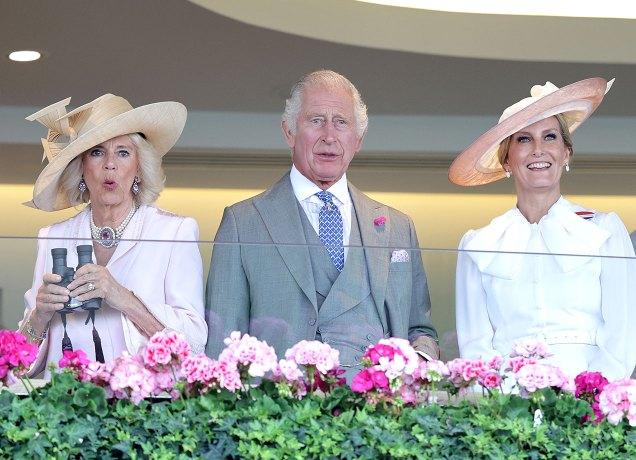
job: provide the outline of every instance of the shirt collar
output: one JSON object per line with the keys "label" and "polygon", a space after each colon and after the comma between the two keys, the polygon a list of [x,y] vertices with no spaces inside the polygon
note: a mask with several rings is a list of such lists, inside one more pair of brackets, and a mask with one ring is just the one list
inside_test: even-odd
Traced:
{"label": "shirt collar", "polygon": [[[295,196],[299,202],[303,202],[322,190],[322,189],[312,182],[306,177],[293,165],[290,174],[290,179]],[[342,204],[350,204],[351,202],[346,175],[346,172],[338,181],[325,191],[329,192]]]}
{"label": "shirt collar", "polygon": [[[533,229],[539,232],[549,253],[556,254],[555,259],[563,272],[569,272],[588,262],[591,258],[600,254],[600,248],[610,236],[609,232],[592,222],[588,221],[577,215],[573,204],[561,197],[540,220],[537,224],[530,224],[516,207],[491,221],[489,225],[476,231],[474,237],[463,247],[482,272],[501,278],[514,279],[520,272],[528,256],[524,254],[527,250]],[[571,258],[564,255],[577,255]]]}

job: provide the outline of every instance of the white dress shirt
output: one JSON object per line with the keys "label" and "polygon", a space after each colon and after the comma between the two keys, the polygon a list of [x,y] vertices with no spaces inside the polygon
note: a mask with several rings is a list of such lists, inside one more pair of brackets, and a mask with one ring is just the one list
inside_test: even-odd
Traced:
{"label": "white dress shirt", "polygon": [[[458,256],[456,280],[456,315],[458,342],[461,356],[469,358],[488,358],[495,354],[508,356],[515,341],[522,338],[533,338],[547,342],[554,356],[548,360],[573,376],[585,370],[599,370],[609,379],[629,377],[636,363],[636,352],[631,331],[636,309],[636,274],[633,248],[625,227],[616,214],[594,213],[576,215],[587,210],[569,202],[561,197],[538,223],[530,224],[516,207],[496,218],[486,228],[468,231],[462,239]],[[570,257],[556,254],[579,254]]]}
{"label": "white dress shirt", "polygon": [[[324,204],[315,194],[323,190],[312,182],[298,171],[293,164],[290,174],[291,184],[295,195],[306,215],[314,230],[319,234],[319,213]],[[326,190],[334,196],[333,202],[338,208],[342,217],[343,223],[343,240],[345,263],[347,258],[350,235],[352,216],[352,201],[349,193],[346,174],[342,174],[344,175],[334,184]]]}

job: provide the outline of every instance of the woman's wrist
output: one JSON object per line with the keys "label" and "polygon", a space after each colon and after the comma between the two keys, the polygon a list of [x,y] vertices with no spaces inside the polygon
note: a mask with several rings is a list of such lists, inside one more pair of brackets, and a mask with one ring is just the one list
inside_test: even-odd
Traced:
{"label": "woman's wrist", "polygon": [[39,327],[33,324],[31,316],[20,326],[19,331],[23,333],[29,342],[39,345],[47,338],[48,325],[47,321],[44,326]]}
{"label": "woman's wrist", "polygon": [[135,308],[135,303],[139,301],[134,294],[128,289],[123,286],[120,286],[117,288],[118,292],[116,298],[116,305],[109,303],[112,307],[118,310],[124,314],[130,314],[131,310]]}

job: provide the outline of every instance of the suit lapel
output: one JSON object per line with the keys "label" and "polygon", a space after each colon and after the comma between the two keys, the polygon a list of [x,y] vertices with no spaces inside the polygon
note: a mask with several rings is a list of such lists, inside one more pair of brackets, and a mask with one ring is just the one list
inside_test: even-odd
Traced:
{"label": "suit lapel", "polygon": [[284,262],[297,283],[317,311],[316,293],[309,253],[300,217],[298,204],[294,194],[288,173],[282,179],[264,194],[255,198],[253,202],[261,217],[273,242],[281,245],[276,247]]}
{"label": "suit lapel", "polygon": [[388,325],[384,307],[391,250],[388,245],[391,228],[391,221],[386,219],[384,225],[375,225],[374,220],[380,217],[388,217],[388,207],[372,200],[349,183],[349,190],[356,213],[363,247],[364,247],[371,292],[383,324]]}

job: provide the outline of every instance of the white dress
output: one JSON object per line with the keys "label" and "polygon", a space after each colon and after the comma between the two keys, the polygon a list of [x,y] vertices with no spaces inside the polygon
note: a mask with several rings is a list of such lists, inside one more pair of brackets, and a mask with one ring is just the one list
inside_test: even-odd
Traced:
{"label": "white dress", "polygon": [[[207,337],[207,327],[204,319],[202,262],[198,246],[198,225],[194,219],[175,215],[152,206],[141,206],[135,213],[122,235],[122,239],[106,266],[116,281],[133,292],[155,318],[167,328],[183,333],[196,354],[203,352]],[[32,287],[25,293],[25,306],[24,321],[28,318],[36,302],[36,297],[44,273],[52,273],[51,248],[62,247],[67,249],[67,265],[73,267],[77,265],[76,245],[91,244],[89,211],[87,208],[72,218],[39,230],[38,251]],[[119,356],[125,351],[134,354],[148,341],[145,335],[121,312],[102,302],[102,308],[95,313],[95,324],[100,336],[105,360],[109,361]],[[40,346],[37,358],[29,374],[34,375],[45,369],[45,377],[49,376],[48,363],[57,364],[62,355],[61,346],[63,331],[60,315],[55,314],[51,321],[47,337]],[[83,350],[91,360],[95,359],[91,324],[85,325],[87,314],[82,311],[67,316],[67,331],[75,350]]]}
{"label": "white dress", "polygon": [[[460,242],[456,278],[456,323],[460,355],[467,358],[488,358],[495,354],[508,356],[515,341],[522,338],[535,338],[547,342],[554,356],[549,360],[573,376],[585,370],[601,371],[609,380],[630,376],[636,362],[636,350],[631,333],[634,326],[636,293],[636,276],[634,252],[627,230],[617,215],[594,212],[571,203],[561,197],[538,223],[530,224],[517,208],[511,209],[482,229],[468,231]],[[578,254],[574,256],[563,256],[558,254]]]}

